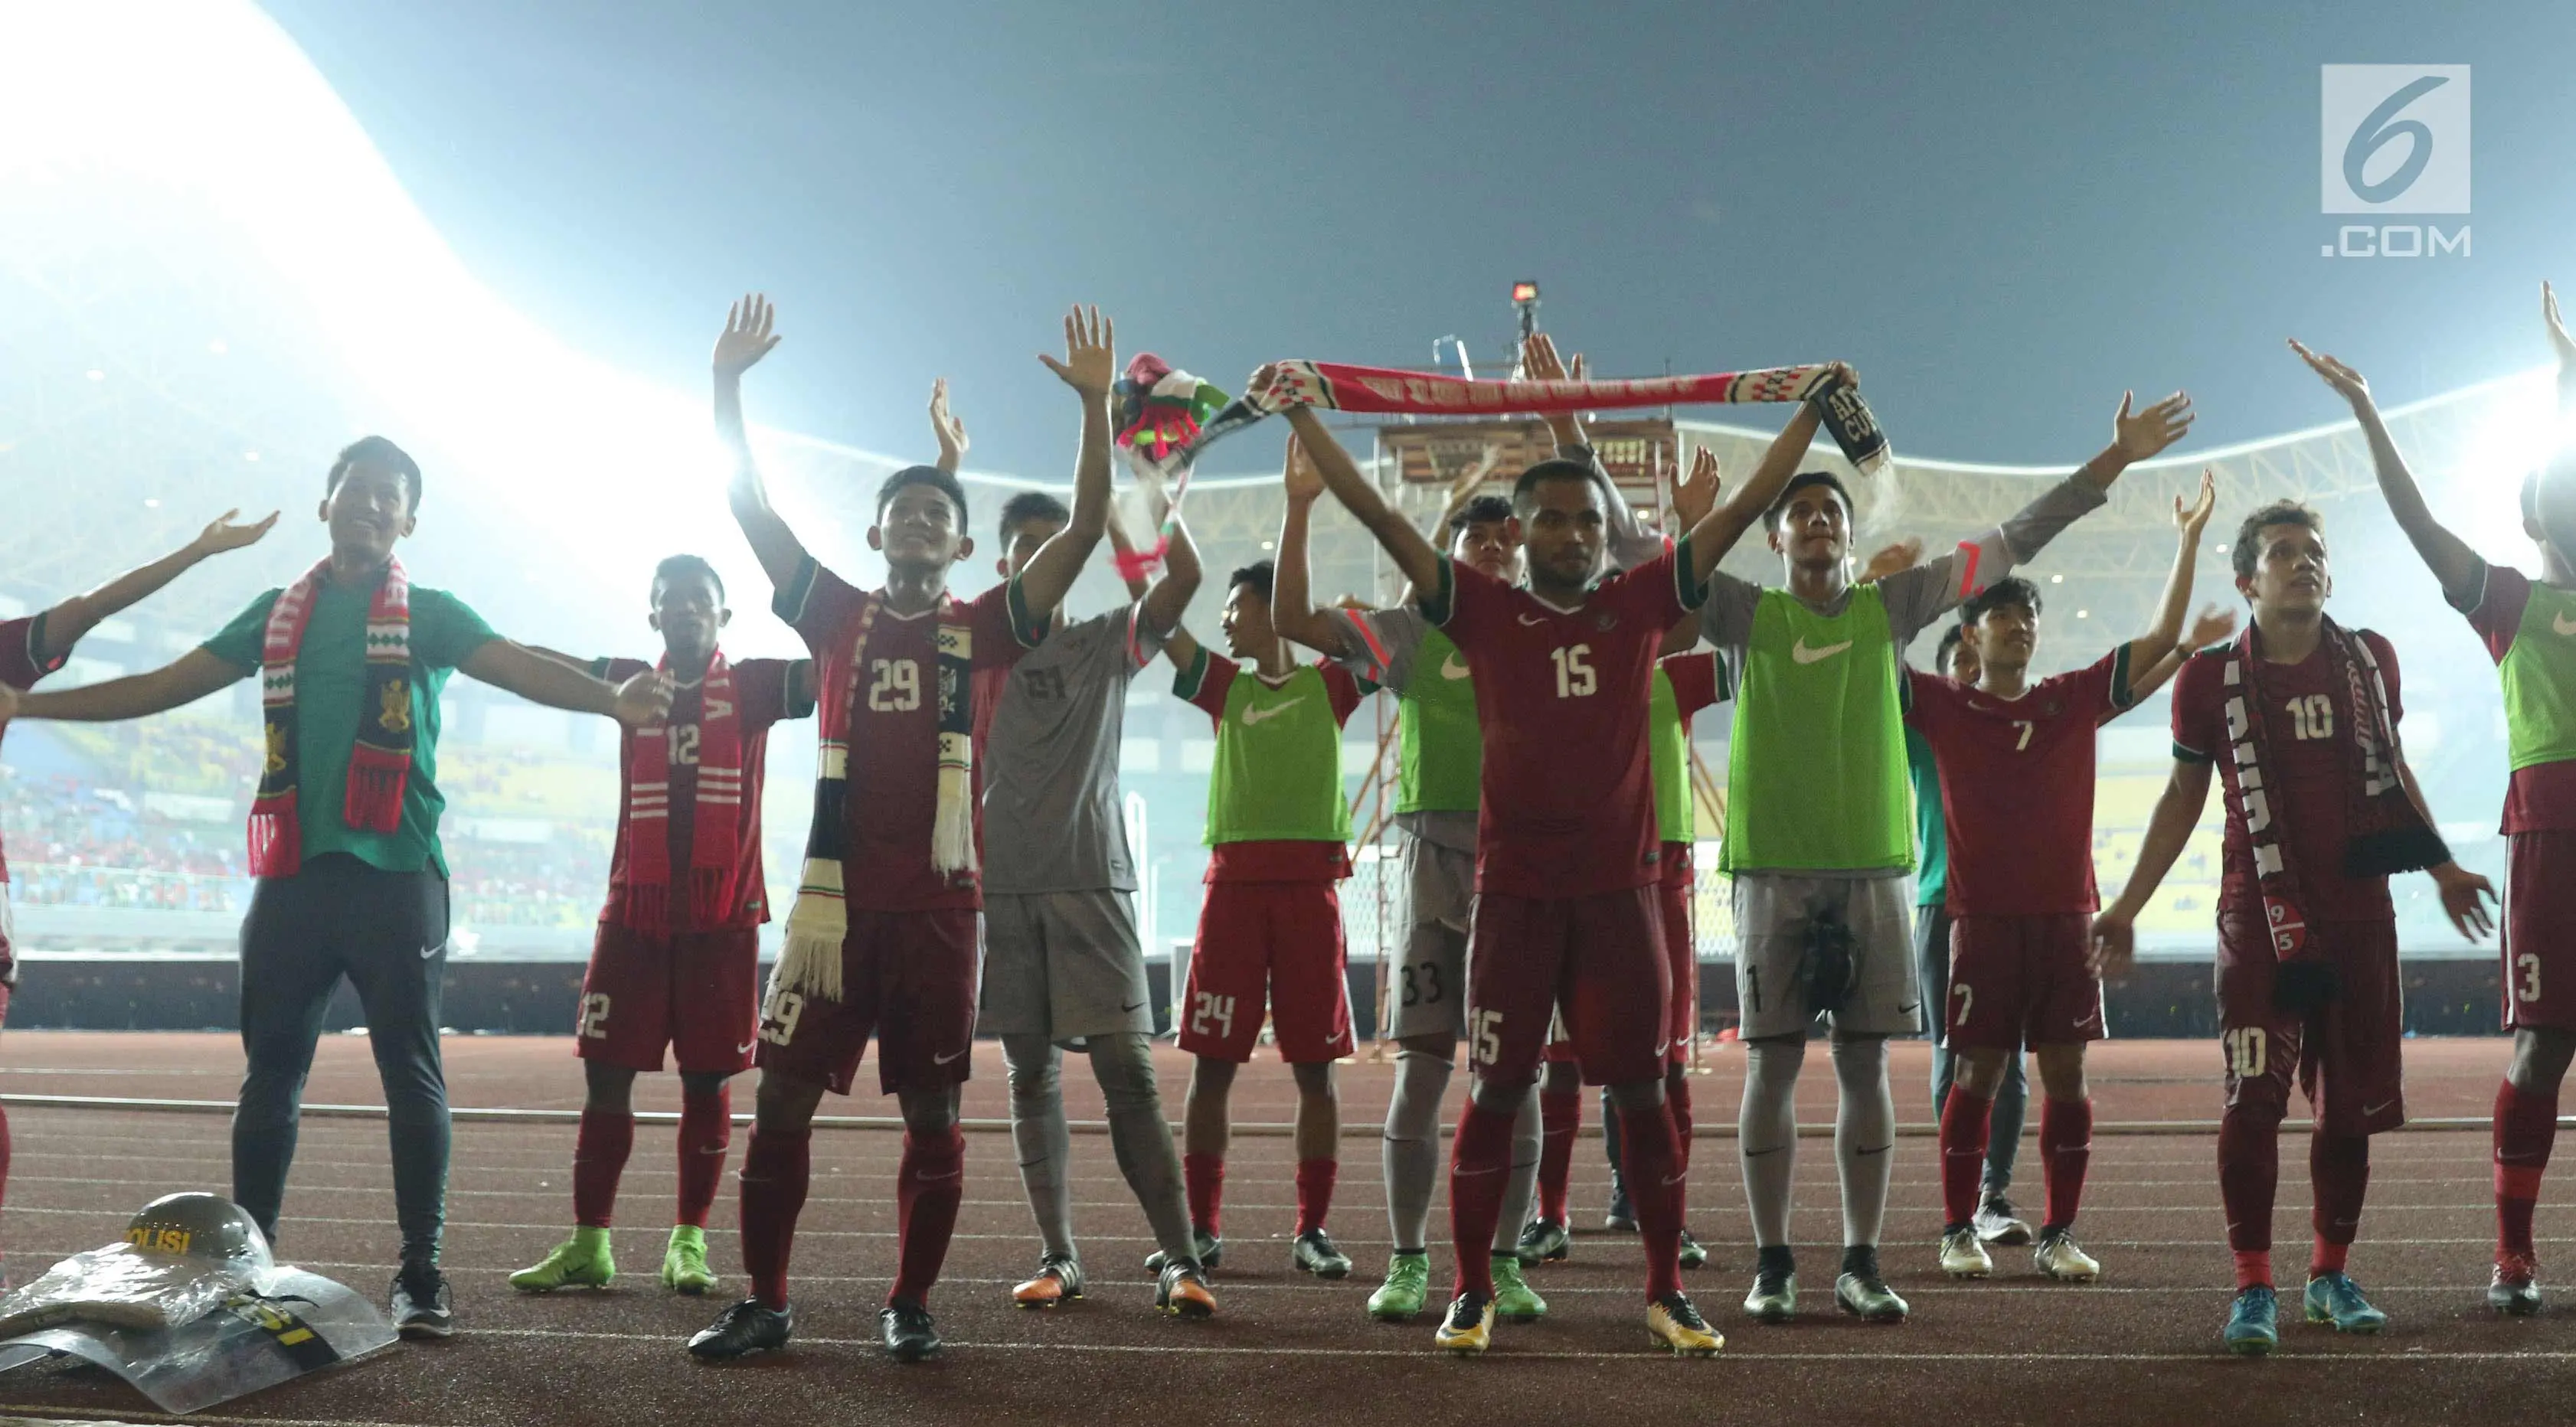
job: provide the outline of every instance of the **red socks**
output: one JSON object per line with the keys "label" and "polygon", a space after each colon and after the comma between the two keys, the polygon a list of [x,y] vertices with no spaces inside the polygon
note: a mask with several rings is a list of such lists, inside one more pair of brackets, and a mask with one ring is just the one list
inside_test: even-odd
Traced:
{"label": "red socks", "polygon": [[609,1228],[622,1175],[633,1145],[634,1121],[631,1111],[613,1111],[585,1108],[580,1115],[572,1167],[575,1224],[584,1227]]}
{"label": "red socks", "polygon": [[771,1309],[787,1306],[786,1275],[796,1221],[807,1196],[810,1179],[810,1131],[789,1134],[765,1132],[756,1125],[750,1135],[739,1179],[742,1253],[753,1296]]}
{"label": "red socks", "polygon": [[1562,1225],[1568,1221],[1568,1197],[1572,1153],[1581,1118],[1582,1098],[1579,1087],[1560,1094],[1543,1091],[1540,1097],[1542,1121],[1542,1152],[1537,1182],[1538,1216]]}
{"label": "red socks", "polygon": [[936,1281],[952,1237],[962,1196],[962,1169],[965,1144],[961,1128],[952,1125],[942,1134],[924,1137],[907,1132],[898,1173],[898,1272],[888,1298],[889,1305],[899,1301],[926,1308],[931,1285]]}
{"label": "red socks", "polygon": [[2357,1234],[2369,1178],[2369,1139],[2365,1136],[2332,1136],[2321,1133],[2311,1135],[2310,1163],[2314,1192],[2313,1226],[2315,1241],[2309,1277],[2344,1271],[2347,1252]]}
{"label": "red socks", "polygon": [[1221,1206],[1224,1176],[1224,1157],[1220,1154],[1185,1153],[1182,1157],[1187,1201],[1192,1226],[1213,1236],[1221,1234]]}
{"label": "red socks", "polygon": [[[2513,1259],[2526,1264],[2534,1258],[2533,1217],[2542,1177],[2554,1143],[2558,1098],[2555,1089],[2546,1094],[2522,1090],[2506,1079],[2499,1086],[2493,1113],[2494,1192],[2497,1222],[2497,1262]],[[0,1166],[5,1166],[5,1146],[0,1146]]]}
{"label": "red socks", "polygon": [[2218,1139],[2218,1165],[2221,1196],[2227,1219],[2227,1240],[2236,1255],[2239,1287],[2271,1284],[2269,1257],[2273,1211],[2278,1179],[2278,1119],[2232,1108],[2223,1114]]}
{"label": "red socks", "polygon": [[1330,1209],[1337,1179],[1338,1161],[1332,1158],[1300,1159],[1295,1168],[1295,1190],[1297,1213],[1295,1233],[1300,1236],[1323,1228]]}
{"label": "red socks", "polygon": [[1666,1102],[1673,1124],[1678,1147],[1678,1165],[1680,1173],[1687,1177],[1690,1166],[1694,1124],[1688,1074],[1685,1066],[1676,1065],[1669,1067],[1666,1079]]}
{"label": "red socks", "polygon": [[1471,1094],[1455,1135],[1450,1176],[1451,1219],[1456,1263],[1455,1293],[1478,1292],[1490,1297],[1493,1291],[1490,1257],[1509,1170],[1514,1113],[1490,1111],[1477,1105]]}
{"label": "red socks", "polygon": [[1647,1265],[1646,1296],[1650,1300],[1681,1291],[1678,1253],[1685,1209],[1686,1179],[1680,1168],[1681,1153],[1669,1108],[1660,1103],[1642,1110],[1619,1110],[1624,1181],[1636,1212]]}
{"label": "red socks", "polygon": [[730,1086],[725,1084],[706,1096],[684,1093],[677,1135],[678,1195],[675,1224],[705,1228],[720,1182],[730,1139]]}
{"label": "red socks", "polygon": [[1974,1222],[1981,1179],[1989,1145],[1992,1098],[1973,1095],[1962,1082],[1954,1081],[1943,1107],[1939,1128],[1941,1155],[1941,1180],[1946,1230]]}
{"label": "red socks", "polygon": [[2065,1229],[2072,1224],[2077,1214],[2088,1169],[2094,1107],[2089,1099],[2072,1102],[2044,1099],[2039,1132],[2039,1143],[2045,1179],[2045,1228]]}

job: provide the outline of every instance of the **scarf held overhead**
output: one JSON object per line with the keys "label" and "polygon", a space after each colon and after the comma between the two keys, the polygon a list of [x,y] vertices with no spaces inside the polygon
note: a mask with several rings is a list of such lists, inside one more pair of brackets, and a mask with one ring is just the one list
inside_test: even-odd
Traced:
{"label": "scarf held overhead", "polygon": [[[696,776],[685,892],[674,889],[670,825],[675,729],[666,724],[637,728],[628,734],[629,803],[627,812],[625,915],[637,929],[658,935],[681,923],[700,929],[716,926],[732,911],[740,862],[740,822],[744,777],[739,706],[729,663],[719,650],[711,657],[701,683],[695,756]],[[669,673],[667,653],[656,666]]]}
{"label": "scarf held overhead", "polygon": [[[389,561],[371,598],[365,633],[365,687],[344,789],[343,818],[352,830],[388,834],[398,830],[415,741],[407,577],[399,561]],[[289,876],[300,870],[302,855],[299,802],[300,728],[296,698],[296,661],[329,564],[325,559],[279,595],[269,614],[263,635],[262,690],[265,757],[248,829],[250,871],[254,877]]]}
{"label": "scarf held overhead", "polygon": [[[2278,778],[2261,690],[2260,630],[2250,622],[2247,631],[2223,656],[2222,679],[2235,789],[2251,849],[2266,926],[2276,958],[2285,966],[2275,996],[2287,1009],[2313,1005],[2333,995],[2332,972],[2308,938],[2298,864],[2285,834],[2286,790]],[[2366,639],[2326,619],[2321,648],[2332,663],[2353,715],[2335,736],[2347,806],[2341,873],[2355,879],[2419,870],[2449,860],[2448,848],[2415,808],[2398,772],[2402,755],[2382,673]],[[2315,972],[2289,970],[2314,965]]]}
{"label": "scarf held overhead", "polygon": [[[813,812],[798,892],[784,927],[782,952],[772,986],[837,1001],[843,998],[842,944],[848,929],[844,864],[849,849],[847,768],[849,740],[860,698],[868,642],[885,597],[880,592],[867,595],[852,619],[847,677],[835,697],[827,695],[820,707],[818,765]],[[976,871],[972,769],[972,635],[964,605],[943,593],[937,616],[937,792],[930,853],[933,869],[955,880]]]}
{"label": "scarf held overhead", "polygon": [[1890,459],[1888,440],[1856,388],[1840,378],[1829,363],[1736,372],[1630,379],[1552,380],[1472,380],[1440,374],[1301,360],[1277,363],[1268,387],[1231,402],[1186,438],[1155,443],[1164,454],[1155,455],[1141,442],[1129,447],[1130,460],[1141,476],[1160,478],[1188,467],[1208,446],[1290,406],[1303,405],[1361,414],[1406,415],[1469,415],[1546,414],[1670,405],[1810,402],[1848,460],[1865,473],[1878,473]]}

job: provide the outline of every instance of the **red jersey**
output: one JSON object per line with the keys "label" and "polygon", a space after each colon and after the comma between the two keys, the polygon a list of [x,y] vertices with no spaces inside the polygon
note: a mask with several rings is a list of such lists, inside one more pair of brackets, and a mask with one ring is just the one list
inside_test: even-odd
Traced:
{"label": "red jersey", "polygon": [[1483,748],[1479,817],[1478,890],[1536,899],[1577,898],[1652,885],[1659,878],[1659,846],[1647,728],[1658,652],[1667,631],[1700,603],[1702,591],[1687,584],[1690,558],[1687,539],[1678,548],[1596,585],[1579,608],[1566,610],[1454,560],[1443,559],[1441,587],[1420,599],[1422,611],[1462,650],[1473,677]]}
{"label": "red jersey", "polygon": [[[2501,830],[2508,835],[2528,832],[2576,830],[2576,759],[2533,764],[2510,772]],[[2513,646],[2525,616],[2533,585],[2522,571],[2485,564],[2478,603],[2462,611],[2492,657],[2500,666]]]}
{"label": "red jersey", "polygon": [[[980,881],[974,872],[947,878],[932,867],[931,848],[937,801],[939,699],[936,607],[906,615],[880,605],[863,655],[866,665],[854,688],[850,661],[856,616],[867,596],[809,558],[797,577],[779,591],[773,608],[802,636],[815,657],[817,700],[854,702],[844,723],[848,744],[844,878],[847,906],[856,910],[901,911],[980,907]],[[1032,630],[1013,579],[964,604],[974,671],[1007,666],[1043,638],[1043,628]],[[975,769],[975,806],[981,808],[981,767]]]}
{"label": "red jersey", "polygon": [[1666,657],[1659,662],[1674,691],[1677,711],[1686,734],[1695,714],[1728,699],[1722,666],[1716,651],[1699,651]]}
{"label": "red jersey", "polygon": [[2099,905],[2091,854],[2098,724],[2131,704],[2127,643],[2089,667],[2041,680],[2013,700],[1909,668],[1907,721],[1923,733],[1938,766],[1948,853],[1945,906],[1951,916],[2045,916],[2094,912]]}
{"label": "red jersey", "polygon": [[[769,920],[763,866],[761,798],[765,775],[766,738],[775,721],[810,716],[814,707],[809,685],[800,701],[794,670],[812,667],[809,661],[750,659],[731,664],[742,773],[734,904],[721,919],[700,926],[688,913],[686,896],[674,898],[669,931],[679,933],[751,927]],[[667,827],[670,868],[683,872],[692,862],[704,688],[703,679],[677,685],[664,727],[668,751],[669,789]],[[602,920],[630,926],[626,906],[632,801],[632,766],[621,745],[620,818]],[[659,666],[632,659],[603,658],[592,663],[592,674],[614,684]]]}
{"label": "red jersey", "polygon": [[[2284,820],[2287,847],[2295,862],[2304,918],[2309,924],[2368,922],[2394,917],[2386,876],[2350,879],[2342,872],[2352,790],[2347,785],[2341,740],[2349,738],[2354,716],[2348,689],[2322,643],[2309,657],[2293,665],[2265,663],[2259,672],[2270,775],[2277,785],[2266,804],[2273,816]],[[2174,680],[2173,717],[2174,756],[2184,761],[2220,764],[2225,808],[2220,915],[2262,918],[2264,914],[2232,758],[2219,758],[2233,746],[2225,710],[2231,693],[2222,677],[2233,645],[2201,653],[2186,661]],[[2364,631],[2384,681],[2392,726],[2402,718],[2400,675],[2393,649],[2376,633]]]}
{"label": "red jersey", "polygon": [[[23,690],[30,687],[47,675],[60,669],[66,656],[44,657],[41,647],[45,614],[40,612],[34,616],[0,621],[0,683]],[[0,882],[7,882],[6,856],[0,856]],[[0,952],[6,952],[5,937],[0,937]],[[0,722],[0,734],[5,734],[6,724]]]}

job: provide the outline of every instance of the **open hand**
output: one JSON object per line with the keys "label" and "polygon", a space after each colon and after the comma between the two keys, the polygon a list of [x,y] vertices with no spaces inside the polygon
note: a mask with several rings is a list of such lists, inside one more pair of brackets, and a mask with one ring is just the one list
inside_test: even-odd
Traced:
{"label": "open hand", "polygon": [[1925,546],[1921,537],[1908,537],[1883,548],[1871,556],[1855,582],[1862,584],[1873,583],[1895,573],[1911,568],[1920,562]]}
{"label": "open hand", "polygon": [[1675,488],[1672,495],[1673,516],[1680,528],[1676,535],[1685,534],[1696,527],[1716,507],[1721,489],[1720,463],[1713,450],[1705,445],[1695,449],[1690,472]]}
{"label": "open hand", "polygon": [[2114,446],[2132,463],[2146,460],[2168,448],[2187,433],[2194,419],[2190,399],[2185,392],[2178,392],[2140,411],[2132,412],[2133,394],[2126,392],[2115,416]]}
{"label": "open hand", "polygon": [[761,360],[782,339],[773,333],[774,309],[765,296],[751,293],[730,308],[726,327],[717,340],[711,360],[714,370],[718,376],[737,377]]}
{"label": "open hand", "polygon": [[[1539,381],[1556,381],[1568,379],[1568,371],[1548,333],[1534,332],[1524,340],[1522,352],[1522,373],[1525,379]],[[1578,353],[1576,364],[1580,367],[1582,359]]]}
{"label": "open hand", "polygon": [[612,715],[620,724],[629,728],[649,727],[662,721],[667,715],[674,693],[674,685],[668,674],[660,671],[648,671],[631,676],[617,687]]}
{"label": "open hand", "polygon": [[1118,377],[1113,323],[1101,317],[1096,305],[1086,310],[1077,304],[1064,318],[1065,359],[1060,361],[1042,352],[1038,358],[1061,380],[1089,400],[1107,396]]}
{"label": "open hand", "polygon": [[947,378],[941,377],[935,380],[928,410],[940,454],[939,466],[953,474],[971,445],[963,420],[955,416],[950,407]]}
{"label": "open hand", "polygon": [[279,512],[273,511],[257,522],[246,524],[232,523],[240,511],[236,508],[225,512],[204,528],[191,545],[201,556],[227,552],[254,544],[264,537],[279,519]]}
{"label": "open hand", "polygon": [[1325,484],[1321,470],[1306,452],[1301,439],[1293,434],[1287,443],[1283,474],[1283,481],[1286,497],[1291,504],[1310,504],[1324,494]]}
{"label": "open hand", "polygon": [[2497,900],[2490,880],[2450,862],[2428,869],[2436,883],[2445,912],[2454,926],[2464,938],[2473,941],[2494,930],[2494,922],[2486,904]]}
{"label": "open hand", "polygon": [[2103,910],[2093,919],[2089,963],[2094,975],[2105,978],[2126,974],[2135,962],[2135,928],[2131,916],[2114,908]]}
{"label": "open hand", "polygon": [[2357,408],[2369,404],[2372,398],[2368,382],[2362,375],[2333,356],[2314,352],[2295,339],[2289,339],[2288,345],[2333,390]]}
{"label": "open hand", "polygon": [[2563,371],[2576,368],[2576,339],[2571,337],[2561,317],[2558,303],[2551,285],[2544,280],[2543,289],[2543,316],[2553,347]]}
{"label": "open hand", "polygon": [[2196,500],[2193,505],[2186,507],[2182,497],[2177,495],[2174,501],[2173,519],[2177,529],[2196,546],[2210,518],[2215,506],[2214,471],[2204,468]]}
{"label": "open hand", "polygon": [[2204,605],[2191,626],[2181,651],[2186,655],[2218,644],[2231,638],[2236,631],[2237,617],[2235,611],[2216,604]]}

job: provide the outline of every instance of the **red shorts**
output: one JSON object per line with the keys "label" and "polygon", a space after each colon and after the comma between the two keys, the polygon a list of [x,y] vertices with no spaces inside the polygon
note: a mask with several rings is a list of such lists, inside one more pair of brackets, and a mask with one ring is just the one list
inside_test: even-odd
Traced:
{"label": "red shorts", "polygon": [[1672,1064],[1687,1063],[1690,1047],[1699,1030],[1698,968],[1693,931],[1692,906],[1695,887],[1690,843],[1663,843],[1663,879],[1658,883],[1659,909],[1669,972],[1669,1058]]}
{"label": "red shorts", "polygon": [[2403,1007],[2394,921],[2308,925],[2307,936],[2336,966],[2336,995],[2323,1009],[2301,1015],[2276,1010],[2272,996],[2277,968],[2268,929],[2259,918],[2221,914],[2215,977],[2229,1108],[2248,1103],[2285,1113],[2294,1074],[2311,1103],[2317,1127],[2333,1135],[2366,1135],[2396,1128],[2405,1122],[2402,1068]]}
{"label": "red shorts", "polygon": [[845,995],[838,1001],[773,987],[759,1022],[758,1066],[847,1095],[871,1035],[879,1042],[880,1089],[885,1093],[944,1090],[969,1078],[978,986],[977,912],[970,907],[898,912],[852,909],[841,951]]}
{"label": "red shorts", "polygon": [[1468,1017],[1469,1063],[1480,1080],[1523,1086],[1534,1080],[1553,1021],[1561,1015],[1574,1060],[1589,1083],[1617,1085],[1658,1079],[1666,1067],[1671,1036],[1669,1016],[1670,970],[1657,889],[1653,885],[1577,898],[1532,899],[1488,892],[1479,894],[1470,931]]}
{"label": "red shorts", "polygon": [[2016,1051],[2028,1047],[2082,1043],[2105,1038],[2102,983],[2089,967],[2091,915],[2077,913],[2011,917],[1961,916],[1951,920],[1951,963],[1943,1032],[1952,1047]]}
{"label": "red shorts", "polygon": [[1281,1059],[1291,1064],[1329,1062],[1352,1053],[1355,1043],[1345,970],[1346,952],[1336,882],[1303,882],[1215,882],[1207,884],[1195,947],[1189,964],[1178,1047],[1191,1054],[1240,1063],[1250,1059],[1267,1011]]}
{"label": "red shorts", "polygon": [[2503,1023],[2506,1028],[2576,1029],[2576,831],[2551,830],[2512,834],[2503,898],[2502,967]]}
{"label": "red shorts", "polygon": [[751,1066],[759,1028],[758,930],[753,928],[655,935],[603,921],[586,974],[576,1029],[576,1055],[641,1072],[662,1070],[665,1047],[673,1049],[681,1073],[735,1074]]}

